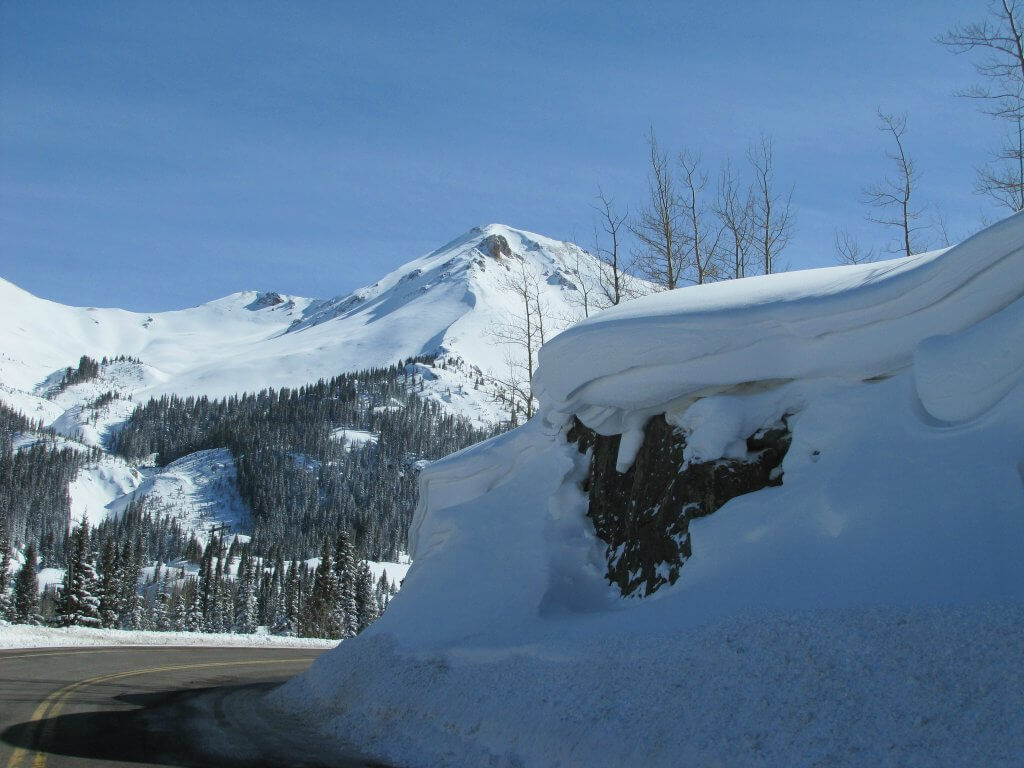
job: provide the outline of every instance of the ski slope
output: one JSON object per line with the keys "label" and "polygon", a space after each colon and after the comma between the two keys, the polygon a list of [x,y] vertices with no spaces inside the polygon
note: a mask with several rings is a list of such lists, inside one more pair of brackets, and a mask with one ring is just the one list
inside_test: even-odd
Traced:
{"label": "ski slope", "polygon": [[[591,318],[558,336],[543,349],[535,384],[542,397],[540,414],[525,426],[432,464],[422,472],[420,502],[409,536],[414,560],[402,592],[379,622],[275,694],[274,701],[372,749],[384,760],[411,766],[831,765],[1016,766],[1024,752],[1024,557],[1024,215],[1017,215],[948,250],[880,263],[760,277],[644,297]],[[604,548],[586,514],[586,459],[564,437],[574,416],[602,434],[623,434],[617,468],[631,466],[647,419],[660,413],[686,435],[690,460],[730,455],[737,440],[787,414],[793,442],[783,462],[783,484],[738,497],[691,525],[692,552],[675,583],[647,599],[624,599],[605,582]]]}

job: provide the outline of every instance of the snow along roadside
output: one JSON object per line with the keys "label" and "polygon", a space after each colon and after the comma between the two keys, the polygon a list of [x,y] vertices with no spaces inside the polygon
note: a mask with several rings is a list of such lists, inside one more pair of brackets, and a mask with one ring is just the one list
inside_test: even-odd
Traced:
{"label": "snow along roadside", "polygon": [[40,626],[14,625],[0,621],[0,649],[81,646],[175,646],[270,647],[334,648],[341,641],[258,634],[139,631],[77,627],[56,628]]}

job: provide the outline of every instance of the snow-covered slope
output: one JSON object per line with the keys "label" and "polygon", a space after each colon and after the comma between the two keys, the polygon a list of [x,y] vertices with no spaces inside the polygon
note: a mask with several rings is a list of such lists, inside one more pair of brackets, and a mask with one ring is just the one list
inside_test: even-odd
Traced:
{"label": "snow-covered slope", "polygon": [[236,485],[236,466],[230,451],[222,448],[195,452],[173,462],[162,468],[145,470],[146,474],[132,491],[113,500],[108,509],[118,514],[134,499],[146,498],[149,510],[180,519],[184,527],[197,531],[206,531],[213,525],[228,525],[233,533],[251,530],[251,512],[239,495]]}
{"label": "snow-covered slope", "polygon": [[[421,476],[421,501],[410,535],[414,561],[400,596],[377,625],[327,656],[277,694],[274,700],[404,765],[591,766],[652,765],[1019,765],[1024,746],[1024,557],[1024,215],[1017,215],[947,251],[877,264],[762,277],[650,296],[596,316],[555,338],[543,351],[535,383],[541,394],[541,413],[525,426],[427,467]],[[786,415],[793,439],[782,463],[782,484],[738,497],[691,525],[692,549],[676,583],[643,600],[625,600],[605,582],[605,550],[586,514],[588,457],[565,439],[574,416],[602,434],[622,434],[617,468],[629,468],[655,413],[686,435],[688,461],[730,455],[737,441]]]}
{"label": "snow-covered slope", "polygon": [[[476,228],[438,250],[401,267],[370,286],[331,300],[318,300],[267,293],[243,292],[186,310],[149,314],[110,309],[68,307],[35,297],[0,279],[0,399],[24,409],[27,395],[44,395],[59,371],[76,364],[83,353],[95,359],[127,355],[142,360],[133,383],[125,370],[117,376],[121,391],[132,395],[136,403],[164,393],[223,396],[270,387],[296,386],[357,369],[388,365],[415,355],[441,353],[464,361],[467,370],[429,390],[455,410],[480,420],[494,420],[501,412],[484,397],[453,396],[452,389],[473,386],[473,368],[502,375],[507,369],[506,348],[494,340],[491,330],[522,309],[505,282],[522,267],[537,284],[551,324],[548,335],[583,315],[580,280],[597,283],[598,264],[577,246],[500,225]],[[111,387],[103,381],[86,393],[93,397]]]}

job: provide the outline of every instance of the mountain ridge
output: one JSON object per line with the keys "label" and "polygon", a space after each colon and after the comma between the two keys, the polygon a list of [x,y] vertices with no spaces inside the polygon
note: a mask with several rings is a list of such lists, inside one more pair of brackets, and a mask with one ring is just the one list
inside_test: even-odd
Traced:
{"label": "mountain ridge", "polygon": [[[426,354],[450,355],[469,363],[480,374],[501,372],[508,351],[491,339],[491,330],[519,310],[502,284],[503,268],[487,268],[517,260],[537,283],[542,299],[563,323],[582,315],[576,306],[582,280],[597,281],[599,264],[579,246],[498,224],[472,228],[448,243],[389,272],[373,284],[323,300],[269,291],[241,291],[189,308],[155,313],[135,312],[117,308],[73,307],[40,298],[0,277],[0,300],[8,309],[0,318],[0,332],[6,340],[0,355],[0,398],[18,408],[8,389],[36,397],[43,395],[42,383],[86,354],[92,357],[127,355],[139,358],[151,371],[144,385],[130,388],[139,399],[166,394],[223,396],[270,387],[297,386],[346,371],[383,365]],[[470,416],[484,421],[494,417],[475,403]],[[506,244],[491,254],[490,244]]]}

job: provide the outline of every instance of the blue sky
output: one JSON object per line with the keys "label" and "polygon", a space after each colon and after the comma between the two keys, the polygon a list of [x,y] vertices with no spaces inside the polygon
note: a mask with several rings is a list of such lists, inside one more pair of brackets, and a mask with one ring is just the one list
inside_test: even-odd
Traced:
{"label": "blue sky", "polygon": [[983,17],[983,2],[781,2],[313,3],[25,3],[0,0],[0,275],[43,297],[78,305],[108,305],[153,311],[188,306],[246,288],[325,297],[356,288],[476,226],[496,221],[591,246],[594,195],[599,184],[624,207],[638,207],[645,187],[645,136],[652,125],[666,150],[699,150],[712,172],[727,156],[742,164],[745,150],[763,132],[774,137],[779,181],[792,186],[797,232],[782,260],[794,268],[832,264],[833,228],[852,229],[867,243],[886,244],[888,234],[865,221],[862,188],[885,175],[887,142],[876,126],[875,108],[908,113],[907,147],[921,170],[917,199],[941,207],[955,235],[1002,214],[973,193],[973,171],[998,144],[1000,127],[952,91],[976,81],[969,58],[953,56],[933,40],[953,24]]}

